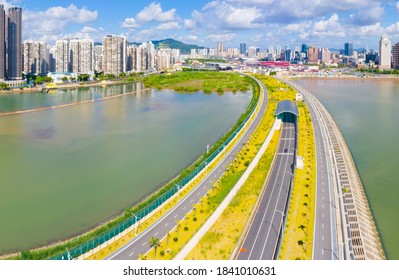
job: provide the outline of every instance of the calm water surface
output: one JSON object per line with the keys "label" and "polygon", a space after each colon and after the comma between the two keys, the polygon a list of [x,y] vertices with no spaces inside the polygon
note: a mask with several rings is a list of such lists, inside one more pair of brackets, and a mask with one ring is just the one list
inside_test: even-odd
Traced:
{"label": "calm water surface", "polygon": [[[178,94],[172,91],[149,91],[68,107],[18,115],[0,116],[0,253],[22,250],[60,240],[88,229],[116,214],[155,190],[159,185],[172,177],[206,150],[206,145],[213,143],[233,125],[249,103],[252,94],[245,93],[217,95],[191,94]],[[4,112],[63,104],[105,96],[141,89],[141,83],[100,88],[62,91],[51,95],[39,94],[21,94],[0,95],[0,111]]]}
{"label": "calm water surface", "polygon": [[328,110],[339,126],[345,138],[354,158],[366,191],[367,196],[375,218],[378,229],[380,233],[386,254],[389,259],[399,259],[399,245],[398,241],[399,227],[399,221],[397,217],[399,212],[399,178],[398,174],[399,160],[399,123],[398,119],[399,97],[399,80],[374,80],[301,80],[296,82],[316,95]]}

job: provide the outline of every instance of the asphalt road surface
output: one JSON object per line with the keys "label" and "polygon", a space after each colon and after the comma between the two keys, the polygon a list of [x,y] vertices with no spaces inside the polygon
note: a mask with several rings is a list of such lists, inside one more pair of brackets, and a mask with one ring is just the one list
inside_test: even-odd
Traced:
{"label": "asphalt road surface", "polygon": [[269,179],[266,179],[265,184],[267,184],[251,225],[245,237],[236,259],[241,260],[271,260],[276,258],[280,235],[283,229],[283,219],[287,208],[287,204],[290,196],[296,157],[297,127],[297,123],[283,122],[282,131],[277,155],[275,159]]}
{"label": "asphalt road surface", "polygon": [[334,256],[332,242],[332,215],[331,211],[332,199],[330,192],[329,176],[327,166],[327,159],[325,143],[323,141],[320,123],[321,119],[317,113],[305,97],[306,103],[311,115],[314,131],[315,139],[317,179],[316,192],[316,199],[315,222],[314,231],[313,250],[313,254],[312,258],[315,260],[330,260],[334,259]]}
{"label": "asphalt road surface", "polygon": [[[152,236],[161,240],[166,237],[167,232],[172,232],[176,226],[176,220],[180,220],[183,228],[184,224],[183,218],[193,209],[193,204],[198,204],[201,198],[205,196],[211,186],[211,181],[216,182],[223,174],[226,169],[234,159],[236,154],[240,151],[243,146],[247,142],[262,118],[266,110],[267,102],[267,91],[263,84],[258,81],[264,93],[264,99],[261,108],[254,121],[246,132],[238,141],[234,148],[230,150],[220,164],[212,170],[206,178],[194,189],[187,195],[174,207],[157,221],[144,231],[124,246],[104,259],[113,260],[137,260],[139,254],[143,255],[150,251],[149,239],[150,240]],[[162,243],[163,249],[167,248],[163,241]]]}

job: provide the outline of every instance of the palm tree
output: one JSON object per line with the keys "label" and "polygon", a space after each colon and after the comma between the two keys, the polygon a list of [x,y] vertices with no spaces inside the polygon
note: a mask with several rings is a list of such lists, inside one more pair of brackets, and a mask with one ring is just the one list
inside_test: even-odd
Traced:
{"label": "palm tree", "polygon": [[162,247],[158,238],[152,237],[151,238],[149,242],[151,248],[154,248],[154,255],[156,255],[156,252],[158,247]]}
{"label": "palm tree", "polygon": [[301,224],[298,228],[300,228],[307,236],[307,232],[306,232],[303,230],[307,227],[306,226]]}
{"label": "palm tree", "polygon": [[187,226],[189,218],[189,216],[186,216],[185,218],[186,222],[186,226]]}
{"label": "palm tree", "polygon": [[297,241],[297,242],[300,247],[301,245],[303,249],[306,253],[306,249],[304,247],[304,243],[305,245],[304,241],[300,240]]}
{"label": "palm tree", "polygon": [[304,201],[303,206],[308,207],[308,203],[306,201],[305,203]]}
{"label": "palm tree", "polygon": [[196,215],[196,204],[192,204],[194,215],[195,217]]}
{"label": "palm tree", "polygon": [[147,260],[147,256],[145,255],[139,254],[138,256],[138,260]]}
{"label": "palm tree", "polygon": [[176,233],[178,234],[180,227],[181,227],[180,220],[179,220],[174,221],[176,222]]}
{"label": "palm tree", "polygon": [[168,231],[166,231],[166,240],[167,244],[168,244],[170,237],[170,232]]}

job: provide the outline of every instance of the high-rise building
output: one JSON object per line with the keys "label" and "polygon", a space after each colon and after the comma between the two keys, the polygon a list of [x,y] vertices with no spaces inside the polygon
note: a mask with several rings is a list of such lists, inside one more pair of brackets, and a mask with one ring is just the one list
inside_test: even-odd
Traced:
{"label": "high-rise building", "polygon": [[217,42],[216,56],[218,57],[222,57],[224,52],[224,42]]}
{"label": "high-rise building", "polygon": [[62,39],[64,40],[57,40],[56,43],[56,72],[61,73],[71,72],[70,71],[70,50],[69,43],[70,45],[70,40],[66,39]]}
{"label": "high-rise building", "polygon": [[319,62],[319,49],[316,47],[308,47],[308,63],[311,64],[318,64]]}
{"label": "high-rise building", "polygon": [[171,56],[171,49],[159,49],[157,53],[157,70],[163,70],[168,69],[170,68]]}
{"label": "high-rise building", "polygon": [[399,42],[397,43],[393,46],[393,52],[392,50],[393,56],[393,68],[395,69],[399,69]]}
{"label": "high-rise building", "polygon": [[18,7],[12,7],[8,9],[8,41],[7,39],[8,45],[8,79],[13,80],[18,80],[22,79],[22,8]]}
{"label": "high-rise building", "polygon": [[46,74],[49,70],[49,51],[47,43],[40,41],[41,42],[35,41],[25,41],[23,48],[23,73],[32,73],[37,75]]}
{"label": "high-rise building", "polygon": [[240,46],[240,54],[245,55],[246,55],[247,48],[246,43],[241,43]]}
{"label": "high-rise building", "polygon": [[137,54],[136,67],[135,67],[137,72],[143,72],[148,69],[147,62],[147,45],[145,44],[141,44],[137,49]]}
{"label": "high-rise building", "polygon": [[248,50],[248,57],[251,58],[255,58],[256,56],[256,47],[249,47]]}
{"label": "high-rise building", "polygon": [[6,17],[5,14],[4,5],[0,5],[0,81],[3,81],[5,77],[5,71],[6,63],[5,58],[6,60],[5,51],[5,21]]}
{"label": "high-rise building", "polygon": [[107,35],[109,36],[103,37],[103,70],[105,74],[112,74],[117,75],[123,72],[126,72],[126,48],[127,43],[125,37],[121,36]]}
{"label": "high-rise building", "polygon": [[344,45],[344,54],[347,56],[353,56],[353,43],[346,42]]}
{"label": "high-rise building", "polygon": [[135,67],[137,59],[137,46],[135,45],[130,45],[127,47],[126,60],[126,72],[135,71]]}
{"label": "high-rise building", "polygon": [[56,46],[48,46],[48,55],[49,53],[48,66],[49,67],[48,70],[50,72],[56,72]]}
{"label": "high-rise building", "polygon": [[94,61],[93,56],[93,52],[94,44],[93,40],[87,39],[74,39],[70,41],[70,68],[73,73],[89,73],[93,72],[93,63]]}
{"label": "high-rise building", "polygon": [[379,61],[380,69],[391,69],[391,42],[387,36],[382,36],[380,40],[379,47]]}
{"label": "high-rise building", "polygon": [[101,45],[95,45],[94,48],[94,70],[100,72],[102,72],[103,56],[103,46]]}
{"label": "high-rise building", "polygon": [[151,41],[147,43],[147,61],[148,69],[146,70],[155,70],[155,62],[156,56],[155,47],[154,45]]}

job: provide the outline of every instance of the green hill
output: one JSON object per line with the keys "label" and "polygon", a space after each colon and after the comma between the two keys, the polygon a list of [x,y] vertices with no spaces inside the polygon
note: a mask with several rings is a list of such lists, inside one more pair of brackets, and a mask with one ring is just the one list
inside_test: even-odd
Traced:
{"label": "green hill", "polygon": [[181,52],[181,54],[190,54],[192,48],[193,49],[204,49],[204,47],[199,46],[191,44],[186,44],[176,40],[168,38],[168,39],[161,40],[157,41],[152,41],[152,42],[155,46],[155,48],[159,48],[161,44],[162,45],[166,46],[172,49],[179,49]]}

